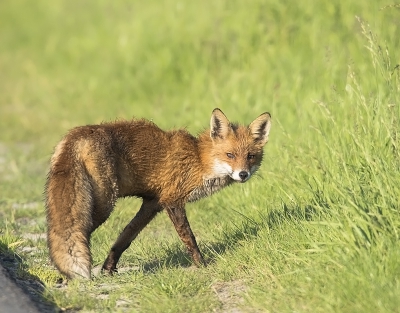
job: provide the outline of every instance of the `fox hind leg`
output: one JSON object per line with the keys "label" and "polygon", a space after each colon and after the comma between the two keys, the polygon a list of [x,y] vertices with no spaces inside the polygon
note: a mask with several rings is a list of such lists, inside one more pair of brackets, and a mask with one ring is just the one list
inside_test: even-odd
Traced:
{"label": "fox hind leg", "polygon": [[137,236],[140,232],[156,215],[156,214],[162,210],[162,208],[156,200],[151,200],[143,199],[143,202],[138,212],[128,225],[124,229],[112,247],[102,267],[102,270],[110,274],[117,271],[116,266],[122,253],[129,247],[131,243]]}

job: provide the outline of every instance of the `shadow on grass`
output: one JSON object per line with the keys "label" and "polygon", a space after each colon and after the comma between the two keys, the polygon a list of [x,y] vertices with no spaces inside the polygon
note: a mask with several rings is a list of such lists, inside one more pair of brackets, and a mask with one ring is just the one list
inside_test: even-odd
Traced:
{"label": "shadow on grass", "polygon": [[170,267],[168,268],[180,267],[187,268],[193,266],[193,263],[188,253],[184,249],[181,245],[172,249],[168,252],[168,256],[165,258],[153,260],[144,264],[143,267],[143,272],[152,273],[163,267]]}
{"label": "shadow on grass", "polygon": [[311,221],[317,216],[319,216],[319,212],[313,206],[309,205],[303,208],[296,206],[294,208],[290,208],[285,204],[283,204],[283,209],[279,210],[274,210],[269,213],[267,217],[267,224],[270,229],[273,229],[278,226],[284,223],[290,222],[305,221]]}
{"label": "shadow on grass", "polygon": [[[26,297],[30,303],[36,308],[38,312],[50,313],[51,312],[61,312],[62,310],[54,303],[43,297],[45,289],[43,282],[38,277],[31,274],[26,271],[26,266],[23,261],[24,260],[8,248],[6,244],[0,242],[0,267],[2,267],[7,274],[5,279],[10,280],[10,286],[13,290],[13,294],[23,301]],[[11,311],[20,312],[19,307],[15,308],[10,308]],[[32,313],[37,311],[32,308]]]}
{"label": "shadow on grass", "polygon": [[[284,223],[306,221],[310,221],[319,215],[318,211],[311,205],[304,208],[298,207],[290,208],[284,203],[283,208],[274,210],[270,212],[265,216],[261,216],[260,220],[257,221],[246,216],[241,213],[235,212],[242,216],[242,221],[240,225],[234,224],[234,227],[224,232],[221,240],[211,243],[204,243],[200,245],[200,249],[205,257],[207,264],[212,264],[220,257],[218,256],[225,254],[227,250],[234,251],[237,247],[239,242],[248,240],[257,237],[259,230],[266,228],[273,229]],[[143,272],[154,272],[163,267],[190,267],[194,265],[188,253],[185,252],[182,245],[177,245],[169,251],[166,258],[154,260],[143,265]]]}

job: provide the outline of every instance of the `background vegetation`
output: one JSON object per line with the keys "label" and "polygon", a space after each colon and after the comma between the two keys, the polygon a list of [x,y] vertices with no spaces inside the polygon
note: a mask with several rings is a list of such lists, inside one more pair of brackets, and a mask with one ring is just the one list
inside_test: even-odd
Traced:
{"label": "background vegetation", "polygon": [[[238,1],[226,0],[208,1],[76,1],[15,0],[0,3],[0,250],[20,256],[19,278],[39,280],[44,284],[43,297],[63,310],[90,312],[398,312],[400,307],[400,193],[399,106],[400,76],[399,72],[400,26],[399,6],[386,1],[288,1],[266,0]],[[66,287],[58,284],[60,276],[49,262],[44,234],[46,230],[42,191],[52,150],[67,130],[75,126],[136,116],[151,119],[163,128],[185,127],[194,134],[208,126],[211,110],[219,106],[230,119],[248,123],[264,111],[272,112],[273,124],[264,162],[258,177],[187,207],[192,227],[210,264],[207,268],[193,268],[167,216],[163,213],[143,232],[121,258],[119,274],[112,277],[97,276],[91,281],[73,281]],[[120,200],[112,216],[92,237],[93,266],[101,265],[113,241],[141,204],[136,198]]]}

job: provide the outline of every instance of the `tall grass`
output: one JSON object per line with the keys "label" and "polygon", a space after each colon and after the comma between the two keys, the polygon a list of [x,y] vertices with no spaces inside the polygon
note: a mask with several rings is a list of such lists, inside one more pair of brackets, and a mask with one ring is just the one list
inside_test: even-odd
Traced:
{"label": "tall grass", "polygon": [[[276,212],[267,218],[268,225],[287,223],[298,229],[295,236],[286,230],[287,237],[296,241],[286,258],[299,262],[302,266],[295,266],[292,272],[277,270],[278,279],[274,278],[272,282],[279,281],[279,285],[271,296],[264,293],[265,284],[261,282],[252,303],[258,303],[260,309],[273,308],[279,311],[348,312],[372,312],[397,311],[400,303],[398,298],[400,266],[397,260],[399,253],[400,212],[399,187],[400,180],[399,127],[399,67],[392,65],[389,49],[380,43],[366,22],[357,17],[365,42],[365,51],[370,53],[370,75],[356,73],[361,71],[357,63],[349,65],[345,93],[329,101],[316,101],[320,108],[318,122],[310,127],[315,136],[307,146],[296,144],[288,147],[288,154],[294,155],[296,150],[301,150],[302,154],[295,162],[294,169],[290,174],[290,181],[296,182],[296,188],[288,193],[291,185],[283,186],[288,200],[283,200],[283,213]],[[299,237],[303,237],[304,247],[299,246]],[[277,299],[283,298],[287,299],[296,298],[282,303]]]}
{"label": "tall grass", "polygon": [[[311,187],[318,200],[316,204],[321,208],[338,207],[334,214],[339,214],[338,219],[342,222],[344,227],[352,231],[353,235],[351,240],[362,246],[372,246],[384,231],[395,243],[399,238],[399,199],[396,195],[398,192],[400,156],[399,151],[398,125],[400,113],[398,103],[399,99],[398,92],[400,87],[399,80],[399,70],[391,65],[388,47],[383,51],[382,47],[366,24],[358,18],[360,24],[367,43],[366,47],[370,51],[376,85],[367,91],[363,88],[365,79],[356,75],[354,68],[358,65],[349,66],[346,88],[347,94],[342,100],[342,109],[347,115],[336,114],[327,106],[322,104],[330,129],[320,130],[320,135],[326,151],[324,158],[316,158],[322,170],[320,174],[313,176],[314,182]],[[325,195],[323,190],[326,185],[332,188],[329,196]],[[346,110],[346,106],[351,108]]]}

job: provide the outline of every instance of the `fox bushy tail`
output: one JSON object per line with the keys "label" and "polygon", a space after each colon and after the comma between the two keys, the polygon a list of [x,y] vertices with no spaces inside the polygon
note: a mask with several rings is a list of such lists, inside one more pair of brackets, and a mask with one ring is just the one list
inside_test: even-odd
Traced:
{"label": "fox bushy tail", "polygon": [[92,230],[92,216],[93,200],[90,180],[83,164],[78,160],[63,158],[63,148],[57,147],[62,151],[57,152],[53,155],[45,189],[48,230],[47,234],[48,238],[48,245],[51,259],[60,272],[70,278],[79,277],[90,278],[91,272],[91,256],[89,246],[90,234]]}

